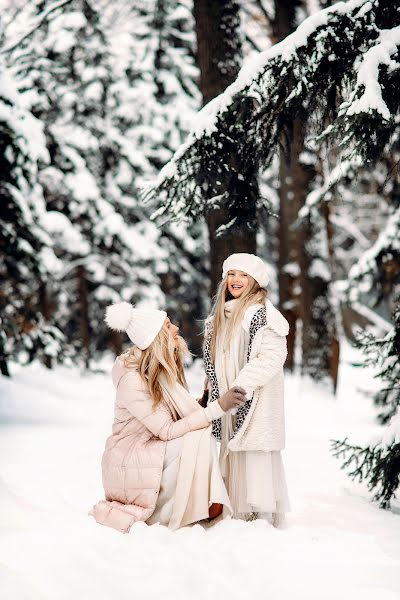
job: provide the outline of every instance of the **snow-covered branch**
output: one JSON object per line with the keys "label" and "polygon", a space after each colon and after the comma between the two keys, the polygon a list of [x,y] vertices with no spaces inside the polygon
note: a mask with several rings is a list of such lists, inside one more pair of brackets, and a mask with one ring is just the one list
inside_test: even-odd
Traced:
{"label": "snow-covered branch", "polygon": [[[228,188],[237,188],[239,179],[269,164],[278,144],[281,131],[297,114],[306,119],[319,113],[319,123],[326,137],[340,136],[342,145],[351,158],[376,159],[389,139],[394,115],[399,111],[399,99],[396,84],[399,74],[398,49],[400,45],[400,16],[395,6],[390,7],[382,0],[349,0],[312,14],[286,39],[247,61],[233,84],[198,113],[195,125],[187,139],[161,171],[157,180],[144,190],[144,197],[161,199],[161,212],[168,211],[172,218],[179,218],[182,213],[194,216],[203,213],[212,198],[224,192]],[[229,193],[226,199],[228,212],[231,207]],[[332,122],[326,127],[327,118]]]}

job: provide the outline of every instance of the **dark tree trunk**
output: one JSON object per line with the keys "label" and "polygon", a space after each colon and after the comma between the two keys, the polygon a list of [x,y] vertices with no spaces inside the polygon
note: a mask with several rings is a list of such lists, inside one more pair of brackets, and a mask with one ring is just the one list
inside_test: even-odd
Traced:
{"label": "dark tree trunk", "polygon": [[[200,87],[204,105],[220,94],[234,81],[239,71],[242,54],[241,41],[239,33],[239,3],[232,0],[194,0],[194,12],[197,41],[197,60],[200,71]],[[232,232],[222,236],[217,236],[217,229],[227,223],[228,218],[223,202],[220,208],[210,211],[207,216],[207,225],[209,234],[210,250],[210,275],[211,295],[213,295],[221,278],[222,264],[225,258],[233,252],[256,252],[256,227],[255,222],[257,187],[257,175],[246,173],[246,181],[250,189],[246,195],[254,200],[254,225],[251,229],[247,224],[240,224]],[[241,190],[229,188],[229,193],[241,194]],[[236,157],[232,156],[232,165]]]}
{"label": "dark tree trunk", "polygon": [[[331,314],[334,326],[333,327],[328,341],[330,350],[329,355],[329,373],[333,384],[334,392],[336,393],[338,379],[340,352],[340,347],[337,324],[337,319],[341,318],[339,307],[336,307],[337,314],[335,314],[335,307],[330,306]],[[333,239],[334,230],[330,215],[331,213],[331,206],[329,202],[325,202],[322,206],[321,212],[325,221],[329,259],[331,273],[334,272],[335,257]]]}
{"label": "dark tree trunk", "polygon": [[123,349],[123,336],[120,332],[116,331],[110,331],[109,336],[110,341],[110,345],[115,355],[117,356],[121,354]]}
{"label": "dark tree trunk", "polygon": [[[41,281],[39,285],[39,309],[45,321],[50,321],[51,315],[51,306],[48,293],[47,286],[45,282]],[[53,359],[50,355],[45,355],[44,362],[45,366],[49,369],[53,369]]]}
{"label": "dark tree trunk", "polygon": [[[287,341],[288,345],[288,357],[285,365],[287,369],[294,370],[294,354],[296,342],[297,322],[300,316],[299,296],[300,286],[300,254],[304,239],[304,230],[294,230],[293,225],[304,202],[312,174],[303,170],[299,157],[304,148],[304,129],[301,119],[297,118],[292,122],[287,124],[281,136],[280,145],[280,166],[279,170],[280,180],[279,197],[280,201],[279,220],[279,259],[278,263],[279,307],[281,311],[287,319],[290,327]],[[275,0],[275,15],[272,22],[273,42],[278,43],[294,31],[296,27],[296,11],[303,2],[287,0]]]}
{"label": "dark tree trunk", "polygon": [[336,392],[339,358],[339,344],[337,332],[337,322],[336,313],[331,294],[331,271],[330,256],[325,254],[329,244],[328,238],[326,204],[314,209],[305,226],[306,231],[301,273],[302,305],[302,374],[308,375],[317,381],[327,381]]}
{"label": "dark tree trunk", "polygon": [[4,357],[0,357],[0,373],[4,376],[10,377],[10,375],[7,362]]}
{"label": "dark tree trunk", "polygon": [[88,292],[85,266],[80,265],[77,269],[77,279],[79,315],[80,331],[80,339],[82,351],[84,359],[85,367],[89,370],[90,362],[90,334],[89,315]]}
{"label": "dark tree trunk", "polygon": [[[294,354],[298,336],[297,327],[298,318],[302,321],[301,357],[302,371],[315,379],[330,379],[335,390],[337,382],[339,351],[335,311],[331,304],[330,289],[330,280],[311,275],[310,266],[316,258],[315,247],[317,240],[325,239],[329,248],[329,257],[325,257],[327,269],[331,271],[333,263],[333,249],[331,243],[332,232],[327,208],[314,212],[314,221],[309,221],[301,226],[293,227],[303,206],[317,174],[312,160],[305,163],[300,157],[305,150],[306,122],[300,115],[285,126],[281,137],[280,168],[279,273],[278,277],[279,287],[280,309],[289,322],[290,328],[288,339],[288,356],[286,367],[292,370],[294,366]],[[296,13],[303,1],[275,0],[275,17],[272,24],[274,41],[279,42],[296,29]]]}
{"label": "dark tree trunk", "polygon": [[309,166],[305,167],[300,161],[300,155],[304,148],[304,127],[301,118],[296,118],[293,122],[288,124],[281,138],[280,165],[280,187],[279,191],[280,203],[279,234],[279,270],[278,277],[279,287],[280,309],[289,322],[288,349],[287,368],[293,371],[297,328],[297,320],[303,316],[300,289],[302,256],[305,238],[304,227],[294,227],[299,211],[304,204],[310,183],[314,177],[314,169]]}

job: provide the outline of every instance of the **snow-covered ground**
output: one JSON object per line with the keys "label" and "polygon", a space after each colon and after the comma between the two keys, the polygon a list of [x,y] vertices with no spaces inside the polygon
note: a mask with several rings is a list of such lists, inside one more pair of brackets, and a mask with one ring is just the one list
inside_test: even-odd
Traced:
{"label": "snow-covered ground", "polygon": [[[224,521],[207,530],[198,525],[175,532],[156,525],[150,527],[138,522],[126,536],[95,523],[87,514],[88,509],[102,496],[100,458],[112,417],[113,391],[108,374],[79,375],[78,371],[58,368],[51,372],[35,365],[16,371],[12,381],[0,377],[0,453],[2,465],[0,484],[0,586],[2,598],[9,600],[70,600],[78,597],[87,600],[209,599],[338,600],[400,600],[400,504],[395,502],[391,511],[382,511],[371,500],[365,486],[351,482],[329,452],[330,440],[348,435],[352,441],[363,442],[377,431],[370,402],[357,389],[375,386],[370,373],[351,364],[361,360],[354,350],[347,347],[344,353],[338,397],[334,398],[322,389],[295,376],[286,377],[287,446],[284,455],[292,507],[287,529],[277,530],[265,522]],[[189,374],[192,391],[200,391],[202,378],[200,365],[196,363]]]}

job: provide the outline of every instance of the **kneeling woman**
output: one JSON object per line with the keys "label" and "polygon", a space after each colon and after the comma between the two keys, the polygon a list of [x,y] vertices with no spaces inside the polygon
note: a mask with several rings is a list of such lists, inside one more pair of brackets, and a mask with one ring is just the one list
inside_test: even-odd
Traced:
{"label": "kneeling woman", "polygon": [[229,409],[244,405],[243,390],[234,388],[204,410],[188,392],[183,367],[183,357],[188,348],[178,333],[178,327],[172,324],[164,311],[136,308],[125,302],[107,307],[106,322],[114,330],[126,331],[134,345],[116,360],[111,373],[116,390],[115,411],[112,433],[107,440],[102,462],[102,470],[105,499],[96,504],[90,512],[97,522],[127,533],[135,521],[143,521],[149,524],[157,522],[174,529],[220,514],[224,507],[224,514],[231,514],[232,510],[219,467],[215,441],[211,433],[211,421],[219,418]]}

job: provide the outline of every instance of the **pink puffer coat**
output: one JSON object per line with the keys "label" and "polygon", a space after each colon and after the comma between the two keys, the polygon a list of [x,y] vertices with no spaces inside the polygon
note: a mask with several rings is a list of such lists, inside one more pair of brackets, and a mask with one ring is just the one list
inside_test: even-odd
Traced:
{"label": "pink puffer coat", "polygon": [[188,416],[175,422],[167,405],[162,402],[153,410],[153,401],[146,386],[136,370],[126,368],[121,359],[117,358],[112,370],[112,376],[116,392],[114,422],[111,435],[107,439],[102,461],[102,474],[106,500],[96,504],[90,512],[97,522],[117,529],[126,533],[136,520],[146,521],[154,511],[160,487],[166,443],[169,440],[183,436],[187,432],[205,428],[210,424],[203,409],[195,411]]}

